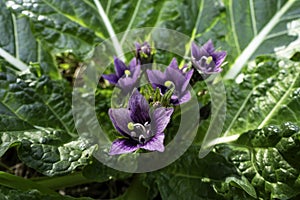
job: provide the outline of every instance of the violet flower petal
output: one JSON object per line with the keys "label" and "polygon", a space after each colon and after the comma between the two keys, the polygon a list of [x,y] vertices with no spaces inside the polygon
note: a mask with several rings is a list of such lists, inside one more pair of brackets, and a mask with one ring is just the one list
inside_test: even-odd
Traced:
{"label": "violet flower petal", "polygon": [[175,109],[171,108],[160,107],[156,109],[155,109],[152,114],[151,117],[151,130],[153,130],[154,134],[161,133],[164,131],[170,121],[171,116],[174,110]]}
{"label": "violet flower petal", "polygon": [[[188,102],[191,98],[191,94],[188,90],[186,93],[179,98],[178,99],[178,105],[181,104]],[[175,105],[177,105],[176,103]]]}
{"label": "violet flower petal", "polygon": [[148,103],[144,96],[139,93],[138,90],[135,90],[129,99],[128,108],[130,111],[130,116],[131,118],[134,122],[143,124],[150,121],[149,110],[150,108]]}
{"label": "violet flower petal", "polygon": [[157,134],[146,143],[145,144],[140,146],[140,148],[141,148],[151,151],[156,151],[163,152],[165,148],[163,143],[165,135],[163,134],[165,133],[159,133]]}
{"label": "violet flower petal", "polygon": [[225,51],[221,51],[219,52],[214,52],[212,55],[213,58],[216,66],[218,68],[222,63],[225,59],[226,55],[226,52]]}
{"label": "violet flower petal", "polygon": [[[181,73],[178,68],[178,70],[174,70],[173,68],[168,67],[165,72],[166,76],[166,80],[168,81],[172,81],[175,85],[175,89],[177,92],[181,92],[185,90],[185,88],[183,88],[183,85],[185,85],[186,80],[182,73]],[[187,82],[189,81],[188,79]]]}
{"label": "violet flower petal", "polygon": [[186,90],[188,85],[190,82],[190,80],[193,74],[194,70],[193,69],[189,71],[185,74],[185,78],[186,80],[182,86],[182,89],[185,90]]}
{"label": "violet flower petal", "polygon": [[177,59],[174,57],[169,65],[169,67],[175,70],[179,70],[178,66]]}
{"label": "violet flower petal", "polygon": [[130,62],[128,66],[128,67],[131,72],[135,71],[136,66],[137,66],[140,64],[138,63],[136,58],[133,58]]}
{"label": "violet flower petal", "polygon": [[214,46],[211,39],[207,41],[202,47],[207,53],[211,55],[215,51]]}
{"label": "violet flower petal", "polygon": [[120,108],[116,109],[110,108],[109,111],[109,116],[115,128],[119,132],[124,136],[128,137],[130,132],[130,131],[128,128],[128,123],[133,121],[132,120],[130,117],[130,112],[128,109],[124,108]]}
{"label": "violet flower petal", "polygon": [[203,56],[200,54],[200,50],[198,46],[193,42],[192,41],[192,46],[191,51],[192,57],[196,59],[197,60],[198,60]]}
{"label": "violet flower petal", "polygon": [[131,93],[136,86],[137,86],[138,78],[140,74],[140,65],[137,65],[134,69],[131,75],[127,77],[125,76],[119,79],[117,85],[122,91],[125,94]]}
{"label": "violet flower petal", "polygon": [[164,86],[164,84],[166,80],[166,75],[162,72],[158,70],[148,70],[146,71],[147,75],[147,76],[149,80],[149,81],[154,89],[156,89],[158,86],[160,89],[160,86]]}
{"label": "violet flower petal", "polygon": [[117,84],[119,78],[114,74],[111,74],[107,75],[102,75],[103,78],[107,80],[112,84]]}
{"label": "violet flower petal", "polygon": [[116,57],[114,57],[114,64],[115,70],[117,77],[121,78],[124,74],[124,72],[127,68],[124,62],[118,58]]}
{"label": "violet flower petal", "polygon": [[118,139],[113,142],[111,147],[110,150],[109,155],[114,155],[128,153],[136,151],[139,148],[137,143],[131,142],[130,140],[124,139]]}

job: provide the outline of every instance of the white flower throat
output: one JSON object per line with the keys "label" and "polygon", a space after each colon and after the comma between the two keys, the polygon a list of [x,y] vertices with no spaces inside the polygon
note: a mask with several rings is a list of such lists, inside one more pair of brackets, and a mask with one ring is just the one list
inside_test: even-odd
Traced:
{"label": "white flower throat", "polygon": [[130,131],[131,131],[130,134],[131,138],[137,141],[141,144],[143,144],[148,141],[152,137],[151,132],[151,128],[149,122],[146,122],[144,125],[140,123],[137,123],[129,122],[127,126]]}

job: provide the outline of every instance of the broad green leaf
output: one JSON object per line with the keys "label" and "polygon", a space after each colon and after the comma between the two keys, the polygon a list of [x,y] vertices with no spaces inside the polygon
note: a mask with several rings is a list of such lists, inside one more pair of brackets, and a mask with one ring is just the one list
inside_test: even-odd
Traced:
{"label": "broad green leaf", "polygon": [[1,0],[0,5],[1,12],[0,13],[0,35],[1,39],[0,44],[0,56],[7,60],[11,64],[16,68],[21,70],[25,70],[28,68],[28,64],[37,62],[40,63],[41,68],[44,74],[48,74],[53,78],[59,78],[60,76],[57,69],[53,58],[45,48],[41,42],[37,42],[30,28],[30,24],[27,18],[20,16],[18,16],[8,10],[5,4],[5,1]]}
{"label": "broad green leaf", "polygon": [[26,141],[21,137],[23,139],[21,145],[18,150],[18,154],[21,160],[28,166],[35,169],[40,172],[46,175],[50,176],[69,173],[73,171],[78,167],[83,166],[88,164],[93,153],[95,149],[95,146],[90,147],[90,145],[85,141],[79,138],[70,140],[62,140],[63,136],[58,134],[54,138],[55,133],[46,133],[47,135],[40,136],[39,140],[32,140],[31,138]]}
{"label": "broad green leaf", "polygon": [[18,189],[11,189],[6,187],[0,186],[0,199],[5,200],[12,200],[10,199],[19,200],[42,200],[40,199],[47,200],[58,200],[56,199],[65,200],[91,200],[91,198],[84,198],[86,197],[76,198],[68,196],[64,196],[57,194],[53,194],[51,195],[39,192],[38,190],[32,190],[22,191]]}
{"label": "broad green leaf", "polygon": [[0,96],[0,112],[1,116],[0,125],[1,144],[0,148],[2,156],[11,146],[18,146],[18,153],[20,158],[24,163],[42,173],[49,175],[61,174],[73,171],[76,167],[88,164],[91,153],[95,150],[95,146],[88,145],[86,140],[79,138],[76,133],[72,114],[71,101],[71,88],[65,81],[54,81],[45,75],[37,79],[32,75],[25,74],[21,76],[16,76],[8,71],[0,74],[0,83],[1,87]]}
{"label": "broad green leaf", "polygon": [[299,77],[300,67],[299,63],[286,60],[278,60],[272,57],[259,57],[245,69],[243,71],[238,78],[239,83],[233,82],[227,82],[227,115],[225,123],[224,134],[226,136],[236,134],[240,134],[248,130],[250,130],[264,127],[265,125],[282,123],[288,121],[299,123],[300,117],[299,109],[300,103],[300,79]]}
{"label": "broad green leaf", "polygon": [[[17,15],[21,14],[27,16],[27,17],[31,23],[33,33],[37,40],[41,42],[45,47],[53,53],[58,53],[67,51],[72,52],[80,58],[84,58],[90,54],[93,49],[94,44],[99,41],[95,36],[93,32],[83,27],[82,19],[78,19],[68,12],[71,12],[69,8],[73,8],[82,9],[81,11],[77,9],[77,14],[83,16],[86,14],[90,15],[92,18],[95,13],[89,10],[84,7],[85,3],[80,3],[83,1],[75,1],[75,5],[68,5],[63,1],[57,1],[57,3],[62,3],[64,13],[60,12],[59,8],[47,1],[7,1],[7,6]],[[95,20],[91,20],[92,24]],[[84,13],[82,11],[86,9]],[[75,22],[72,19],[76,19]]]}
{"label": "broad green leaf", "polygon": [[271,125],[264,128],[246,132],[241,135],[238,140],[232,143],[217,145],[212,152],[202,159],[196,159],[198,148],[197,146],[192,147],[177,161],[166,168],[154,173],[150,174],[147,182],[153,184],[149,187],[155,187],[155,182],[163,199],[265,199],[290,199],[299,197],[300,193],[300,184],[299,180],[300,174],[300,154],[298,153],[300,149],[300,128],[292,123],[288,122],[279,127]]}
{"label": "broad green leaf", "polygon": [[[198,147],[192,147],[177,161],[175,163],[155,174],[156,183],[158,187],[162,199],[226,199],[221,195],[217,194],[214,187],[218,187],[221,182],[228,188],[231,188],[232,193],[242,194],[249,198],[249,194],[256,198],[256,193],[252,185],[244,177],[239,175],[232,163],[226,161],[222,156],[212,152],[202,159],[195,159],[198,154]],[[248,193],[244,194],[243,189]],[[232,182],[236,183],[232,186]]]}
{"label": "broad green leaf", "polygon": [[[275,54],[280,57],[287,57],[292,59],[292,58],[296,53],[300,51],[300,17],[299,19],[291,22],[288,27],[288,33],[289,35],[298,36],[298,38],[294,41],[288,45],[280,47],[275,50]],[[299,59],[298,60],[299,62]]]}
{"label": "broad green leaf", "polygon": [[228,12],[227,15],[227,25],[227,41],[231,46],[229,56],[235,60],[224,78],[232,78],[236,77],[244,65],[250,60],[257,56],[257,55],[274,53],[275,48],[286,46],[291,42],[296,39],[294,36],[290,36],[288,28],[292,22],[300,18],[300,0],[269,0],[265,1],[255,0],[251,0],[246,2],[242,1],[224,0]]}
{"label": "broad green leaf", "polygon": [[268,126],[262,129],[259,129],[247,132],[241,135],[237,141],[232,144],[217,146],[217,152],[223,154],[226,160],[234,164],[238,172],[249,180],[257,192],[257,196],[263,199],[289,199],[300,194],[300,185],[299,181],[300,169],[299,155],[300,145],[300,135],[299,128],[297,125],[290,123],[284,123],[280,128],[276,126]]}
{"label": "broad green leaf", "polygon": [[[85,52],[88,48],[86,43],[93,44],[98,40],[93,37],[92,32],[101,39],[112,37],[115,33],[119,33],[137,28],[150,27],[164,27],[179,31],[188,35],[193,39],[203,36],[203,41],[212,38],[224,38],[225,32],[221,30],[224,26],[223,20],[225,16],[220,16],[221,12],[224,11],[224,6],[221,0],[215,1],[210,1],[206,0],[198,1],[190,0],[186,1],[180,0],[168,0],[158,1],[154,0],[146,1],[138,0],[130,1],[126,0],[110,1],[101,1],[98,6],[94,3],[100,1],[82,1],[78,0],[72,1],[47,0],[27,1],[25,5],[22,1],[10,1],[6,4],[17,13],[22,13],[29,17],[30,21],[34,23],[34,32],[42,41],[45,40],[47,45],[60,51],[67,50],[73,51],[81,54]],[[125,33],[122,38],[118,38],[121,44],[125,43],[127,34]],[[188,54],[190,48],[187,48],[186,55]],[[105,12],[101,11],[100,6]],[[144,38],[136,38],[144,40]]]}
{"label": "broad green leaf", "polygon": [[90,180],[93,180],[99,182],[104,182],[115,179],[116,180],[118,180],[128,178],[132,175],[131,174],[115,170],[106,166],[95,159],[94,159],[92,164],[89,165],[85,167],[83,171],[83,175]]}
{"label": "broad green leaf", "polygon": [[87,141],[80,139],[70,138],[65,132],[39,128],[37,129],[18,131],[3,131],[2,129],[0,133],[1,137],[1,155],[3,155],[7,149],[13,146],[18,146],[18,156],[26,165],[38,171],[39,172],[49,176],[70,173],[78,167],[89,164],[90,158],[95,149],[95,146],[90,146]]}
{"label": "broad green leaf", "polygon": [[[12,130],[25,130],[22,128],[35,127],[33,126],[49,127],[66,131],[70,135],[75,135],[75,129],[71,107],[71,88],[63,81],[54,81],[46,76],[36,79],[33,77],[25,77],[18,77],[10,73],[0,73],[0,83],[1,87],[0,98],[1,112],[2,116],[1,121],[1,130],[11,131]],[[19,122],[19,126],[15,123]]]}

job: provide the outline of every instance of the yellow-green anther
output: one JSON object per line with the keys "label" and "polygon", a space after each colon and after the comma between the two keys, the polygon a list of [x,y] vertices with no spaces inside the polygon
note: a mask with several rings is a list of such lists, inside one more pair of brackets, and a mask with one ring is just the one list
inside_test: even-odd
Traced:
{"label": "yellow-green anther", "polygon": [[210,57],[207,57],[206,62],[206,64],[210,64],[213,60],[212,56],[208,56]]}
{"label": "yellow-green anther", "polygon": [[172,86],[173,88],[174,84],[172,81],[166,81],[164,84],[164,86],[168,87],[168,88]]}
{"label": "yellow-green anther", "polygon": [[126,76],[127,77],[131,75],[131,72],[129,70],[125,70],[124,72]]}
{"label": "yellow-green anther", "polygon": [[141,57],[144,58],[148,58],[148,55],[146,53],[142,52],[140,52]]}
{"label": "yellow-green anther", "polygon": [[134,123],[133,122],[129,122],[127,125],[128,129],[130,130],[134,130]]}

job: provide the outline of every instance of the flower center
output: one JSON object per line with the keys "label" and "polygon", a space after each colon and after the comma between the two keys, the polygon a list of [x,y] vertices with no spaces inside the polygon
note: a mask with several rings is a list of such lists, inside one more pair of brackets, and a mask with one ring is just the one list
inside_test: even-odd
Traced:
{"label": "flower center", "polygon": [[204,64],[204,62],[208,65],[213,61],[213,57],[211,56],[205,57],[207,56],[202,56],[200,60],[201,61],[199,62]]}
{"label": "flower center", "polygon": [[212,56],[208,56],[210,57],[207,57],[206,62],[208,64],[210,64],[213,60]]}
{"label": "flower center", "polygon": [[175,88],[175,84],[171,81],[169,81],[169,80],[165,82],[164,85],[165,86],[168,88]]}
{"label": "flower center", "polygon": [[124,73],[126,77],[129,77],[131,74],[130,70],[125,70]]}
{"label": "flower center", "polygon": [[145,144],[151,137],[150,132],[150,125],[147,121],[144,125],[140,123],[136,123],[130,122],[127,125],[128,129],[131,131],[130,134],[131,138],[137,141],[141,144]]}

